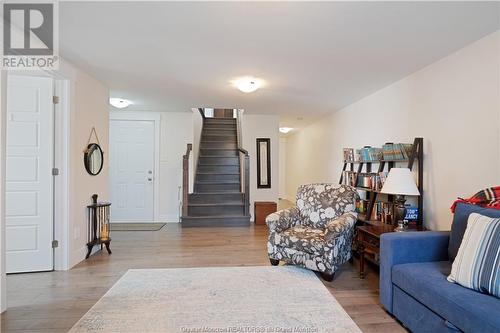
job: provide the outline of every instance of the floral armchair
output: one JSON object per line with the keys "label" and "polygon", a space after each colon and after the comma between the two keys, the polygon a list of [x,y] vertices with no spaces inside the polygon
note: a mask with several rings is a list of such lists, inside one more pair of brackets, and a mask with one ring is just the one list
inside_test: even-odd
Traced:
{"label": "floral armchair", "polygon": [[325,280],[331,281],[338,267],[350,259],[352,255],[351,249],[355,223],[357,218],[355,207],[358,196],[357,191],[352,186],[319,183],[303,185],[298,188],[296,199],[297,206],[282,210],[267,216],[266,223],[269,227],[268,248],[268,254],[272,265],[278,265],[280,260],[320,272]]}

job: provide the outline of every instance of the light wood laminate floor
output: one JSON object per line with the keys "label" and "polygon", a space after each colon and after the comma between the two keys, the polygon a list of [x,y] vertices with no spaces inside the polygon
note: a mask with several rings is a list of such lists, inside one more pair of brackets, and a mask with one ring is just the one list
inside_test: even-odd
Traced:
{"label": "light wood laminate floor", "polygon": [[[0,316],[1,322],[1,332],[65,332],[96,303],[113,284],[130,268],[153,268],[269,265],[266,250],[267,227],[257,226],[234,228],[198,228],[182,229],[178,224],[168,224],[162,230],[154,232],[149,231],[113,232],[111,247],[113,254],[109,255],[104,251],[99,252],[69,271],[7,275],[7,290],[8,310]],[[406,332],[403,328],[380,307],[378,299],[378,274],[374,268],[368,267],[366,280],[358,279],[358,268],[356,260],[353,264],[346,263],[337,273],[333,282],[323,282],[330,291],[364,332]]]}

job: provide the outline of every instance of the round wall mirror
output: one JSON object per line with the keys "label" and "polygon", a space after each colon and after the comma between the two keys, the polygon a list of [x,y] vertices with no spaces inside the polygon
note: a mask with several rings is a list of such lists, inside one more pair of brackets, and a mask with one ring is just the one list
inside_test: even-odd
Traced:
{"label": "round wall mirror", "polygon": [[87,150],[84,154],[84,164],[86,169],[89,174],[94,176],[99,174],[103,167],[103,161],[104,163],[102,148],[96,143],[92,143],[87,146]]}

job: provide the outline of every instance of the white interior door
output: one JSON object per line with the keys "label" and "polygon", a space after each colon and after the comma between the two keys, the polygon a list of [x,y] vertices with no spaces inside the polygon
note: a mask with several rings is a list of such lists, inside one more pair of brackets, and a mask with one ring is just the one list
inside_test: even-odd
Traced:
{"label": "white interior door", "polygon": [[7,87],[7,143],[6,172],[6,268],[8,273],[53,270],[53,252],[52,248],[53,230],[53,199],[52,190],[53,178],[51,171],[53,164],[53,81],[49,78],[9,75]]}
{"label": "white interior door", "polygon": [[142,120],[112,120],[110,122],[110,196],[112,204],[110,213],[112,222],[151,222],[154,218],[154,179],[155,125],[154,121]]}

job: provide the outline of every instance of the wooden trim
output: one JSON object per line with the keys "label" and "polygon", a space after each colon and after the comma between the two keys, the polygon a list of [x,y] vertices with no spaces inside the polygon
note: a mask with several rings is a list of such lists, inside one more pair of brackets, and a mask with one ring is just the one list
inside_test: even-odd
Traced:
{"label": "wooden trim", "polygon": [[[256,139],[257,157],[257,188],[271,188],[271,183],[272,185],[271,178],[271,145],[270,138],[258,138]],[[267,156],[265,157],[267,162],[267,168],[266,170],[267,174],[268,184],[262,184],[260,183],[261,175],[261,170],[260,165],[262,156],[260,154],[260,143],[261,143],[264,142],[267,144]]]}

